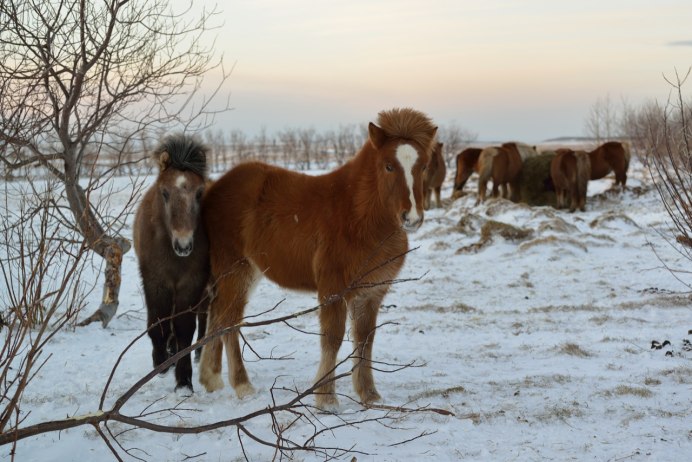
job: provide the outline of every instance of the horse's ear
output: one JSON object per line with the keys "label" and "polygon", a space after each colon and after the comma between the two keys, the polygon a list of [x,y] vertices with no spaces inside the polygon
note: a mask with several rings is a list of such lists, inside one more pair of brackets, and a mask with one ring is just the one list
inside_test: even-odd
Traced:
{"label": "horse's ear", "polygon": [[370,122],[368,128],[370,142],[375,146],[375,148],[379,149],[383,146],[387,139],[387,135],[381,128],[374,124],[375,123]]}
{"label": "horse's ear", "polygon": [[157,161],[158,159],[158,164],[161,171],[165,170],[169,165],[170,163],[170,156],[167,151],[164,151],[159,154]]}

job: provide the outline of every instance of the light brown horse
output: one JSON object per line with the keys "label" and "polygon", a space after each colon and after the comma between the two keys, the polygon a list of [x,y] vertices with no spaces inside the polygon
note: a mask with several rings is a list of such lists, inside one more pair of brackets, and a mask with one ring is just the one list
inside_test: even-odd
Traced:
{"label": "light brown horse", "polygon": [[578,207],[581,211],[585,211],[585,207],[588,183],[591,172],[590,159],[588,153],[584,151],[574,151],[570,149],[558,149],[555,156],[551,162],[551,177],[557,196],[557,208],[562,208],[569,207],[570,212],[574,212]]}
{"label": "light brown horse", "polygon": [[438,208],[442,207],[440,195],[442,186],[446,176],[446,167],[442,152],[443,152],[443,143],[437,142],[433,150],[432,155],[426,169],[424,177],[425,209],[427,210],[431,208],[431,198],[433,191],[435,192],[436,206]]}
{"label": "light brown horse", "polygon": [[[206,157],[208,148],[188,137],[177,135],[166,138],[151,156],[158,162],[160,171],[155,183],[144,195],[136,213],[133,231],[134,247],[137,255],[147,308],[148,333],[153,345],[153,364],[155,368],[178,351],[191,345],[195,329],[195,311],[198,315],[199,327],[198,339],[203,336],[206,325],[206,288],[209,276],[208,241],[201,222],[200,207],[207,176]],[[177,362],[175,367],[176,389],[187,388],[192,391],[192,371],[190,355],[186,355]]]}
{"label": "light brown horse", "polygon": [[[216,295],[209,308],[208,333],[241,322],[251,288],[263,276],[288,289],[316,291],[320,302],[321,358],[316,379],[316,402],[322,409],[338,406],[334,382],[336,358],[345,333],[346,319],[350,315],[355,349],[352,379],[354,388],[363,404],[380,399],[374,383],[371,361],[378,310],[389,286],[400,270],[409,247],[406,231],[417,230],[424,218],[423,174],[430,158],[437,129],[428,117],[417,111],[406,108],[380,112],[377,124],[369,123],[369,137],[357,155],[343,166],[325,175],[311,176],[256,162],[239,165],[222,176],[210,189],[204,200],[203,215],[210,242],[211,277],[217,281]],[[253,392],[242,358],[238,331],[221,336],[227,355],[229,381],[239,398]],[[204,345],[200,365],[200,381],[209,392],[222,388],[221,368],[222,346],[219,340]]]}
{"label": "light brown horse", "polygon": [[478,159],[482,150],[481,148],[466,148],[457,155],[455,160],[456,166],[456,171],[452,196],[453,199],[461,197],[463,188],[471,174],[474,172],[478,173]]}
{"label": "light brown horse", "polygon": [[501,147],[488,147],[483,149],[480,154],[478,160],[478,171],[479,175],[478,186],[478,198],[476,204],[483,202],[486,198],[487,182],[491,179],[493,183],[492,192],[492,197],[496,197],[500,196],[514,201],[518,200],[520,174],[522,166],[522,159],[517,151],[500,146]]}
{"label": "light brown horse", "polygon": [[628,143],[614,141],[610,141],[603,144],[589,153],[591,168],[591,174],[590,179],[594,180],[602,178],[611,172],[615,172],[615,185],[620,185],[623,190],[625,188],[627,177],[627,172],[630,160],[630,151]]}

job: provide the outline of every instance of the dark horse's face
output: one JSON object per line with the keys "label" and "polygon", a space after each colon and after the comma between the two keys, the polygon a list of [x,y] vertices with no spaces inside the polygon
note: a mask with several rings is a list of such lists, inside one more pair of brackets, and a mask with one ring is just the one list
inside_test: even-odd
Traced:
{"label": "dark horse's face", "polygon": [[405,141],[399,140],[388,140],[380,128],[370,123],[369,136],[372,143],[379,151],[377,167],[380,180],[378,186],[380,199],[388,209],[395,212],[401,226],[407,231],[412,231],[418,229],[424,221],[424,197],[423,184],[425,172],[430,158],[430,152]]}
{"label": "dark horse's face", "polygon": [[170,168],[161,173],[158,182],[158,189],[159,199],[163,206],[165,221],[174,252],[181,257],[188,257],[193,251],[194,234],[200,220],[200,205],[205,185],[205,180],[195,173]]}

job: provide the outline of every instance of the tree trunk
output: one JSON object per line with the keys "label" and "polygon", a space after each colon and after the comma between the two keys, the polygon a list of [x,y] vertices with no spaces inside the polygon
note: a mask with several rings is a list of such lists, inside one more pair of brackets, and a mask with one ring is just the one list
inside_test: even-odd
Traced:
{"label": "tree trunk", "polygon": [[103,228],[94,214],[84,190],[76,180],[76,176],[68,173],[64,184],[68,203],[82,235],[86,240],[88,247],[104,259],[106,263],[104,274],[105,278],[101,306],[92,314],[78,325],[82,326],[87,325],[95,321],[100,321],[105,328],[117,311],[119,301],[118,297],[121,283],[121,269],[123,255],[130,250],[131,244],[126,238],[109,236]]}

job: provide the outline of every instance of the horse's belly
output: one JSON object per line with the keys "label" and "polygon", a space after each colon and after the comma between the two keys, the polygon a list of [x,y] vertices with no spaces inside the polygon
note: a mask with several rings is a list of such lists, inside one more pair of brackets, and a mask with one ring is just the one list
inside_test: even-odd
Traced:
{"label": "horse's belly", "polygon": [[312,291],[317,291],[315,279],[311,266],[302,261],[303,258],[286,255],[278,255],[275,253],[272,255],[266,255],[256,258],[251,259],[263,275],[280,286],[293,290]]}

